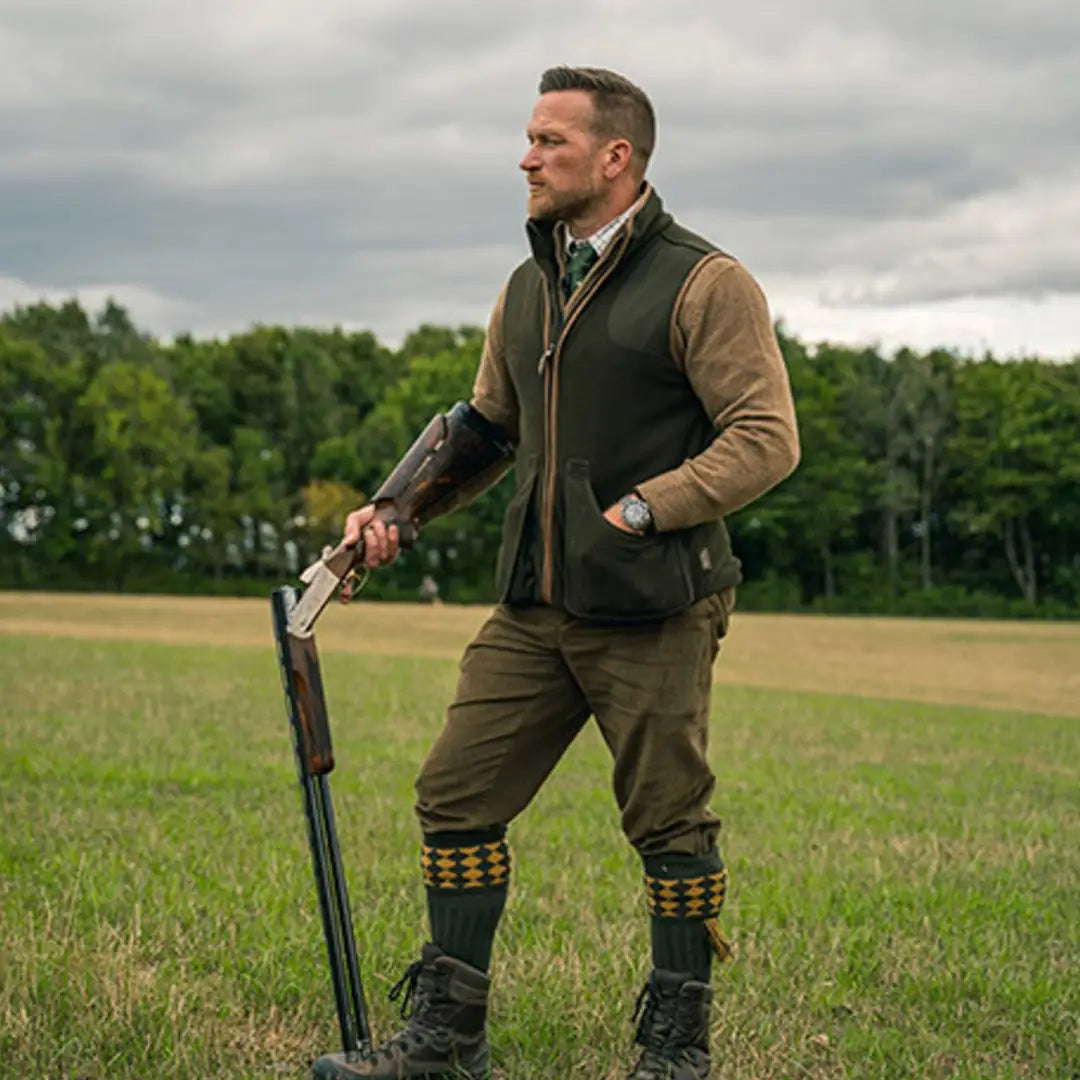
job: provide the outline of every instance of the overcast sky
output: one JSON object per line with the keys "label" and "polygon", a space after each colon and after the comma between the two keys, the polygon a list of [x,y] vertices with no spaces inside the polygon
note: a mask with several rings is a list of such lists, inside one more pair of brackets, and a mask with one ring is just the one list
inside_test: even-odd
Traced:
{"label": "overcast sky", "polygon": [[524,254],[524,132],[542,69],[560,63],[613,67],[642,85],[657,107],[660,139],[649,176],[676,218],[740,258],[765,286],[775,316],[803,338],[1068,356],[1080,354],[1080,9],[1078,0],[776,0],[763,6],[714,0],[555,0],[529,5],[500,0],[0,0],[0,306],[77,294],[93,308],[111,293],[154,333],[226,334],[260,321],[367,327],[391,343],[422,322],[483,323],[506,274]]}

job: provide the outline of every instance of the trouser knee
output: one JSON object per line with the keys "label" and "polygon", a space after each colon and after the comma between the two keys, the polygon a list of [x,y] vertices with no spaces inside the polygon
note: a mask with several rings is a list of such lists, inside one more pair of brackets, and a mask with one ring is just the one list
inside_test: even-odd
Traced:
{"label": "trouser knee", "polygon": [[501,822],[492,822],[486,800],[462,784],[456,783],[450,770],[442,763],[429,757],[419,771],[414,784],[415,796],[414,810],[423,834],[487,831],[493,828],[505,827]]}

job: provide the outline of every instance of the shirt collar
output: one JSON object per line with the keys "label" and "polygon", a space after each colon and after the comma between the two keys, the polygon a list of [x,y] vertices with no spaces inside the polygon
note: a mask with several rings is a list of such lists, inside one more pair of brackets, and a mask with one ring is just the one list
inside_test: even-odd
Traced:
{"label": "shirt collar", "polygon": [[564,222],[560,222],[558,226],[562,233],[562,243],[564,249],[568,254],[574,244],[586,242],[592,246],[598,257],[602,256],[620,229],[641,205],[647,194],[647,189],[630,207],[614,219],[601,227],[588,237],[574,240]]}

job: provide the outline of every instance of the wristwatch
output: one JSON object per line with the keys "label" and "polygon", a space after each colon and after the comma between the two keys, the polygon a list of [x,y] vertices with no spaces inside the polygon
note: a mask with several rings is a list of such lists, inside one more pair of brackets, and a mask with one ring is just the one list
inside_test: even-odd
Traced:
{"label": "wristwatch", "polygon": [[637,494],[632,493],[621,498],[619,502],[620,512],[624,523],[634,531],[643,534],[648,533],[653,528],[653,519],[651,511],[647,502]]}

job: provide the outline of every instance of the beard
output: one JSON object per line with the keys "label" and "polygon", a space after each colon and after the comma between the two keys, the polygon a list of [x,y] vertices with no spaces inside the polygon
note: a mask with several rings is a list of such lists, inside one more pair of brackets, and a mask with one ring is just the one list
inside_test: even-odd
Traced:
{"label": "beard", "polygon": [[587,216],[590,210],[600,197],[600,192],[593,189],[570,192],[552,192],[548,189],[543,189],[544,198],[542,204],[534,207],[530,198],[530,215],[534,220],[545,221],[567,221]]}

